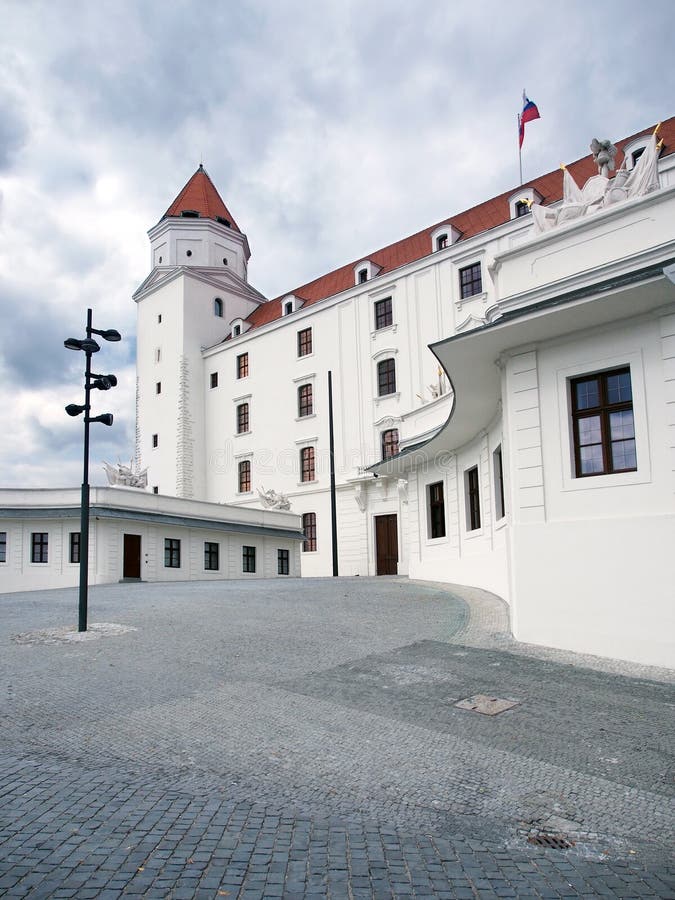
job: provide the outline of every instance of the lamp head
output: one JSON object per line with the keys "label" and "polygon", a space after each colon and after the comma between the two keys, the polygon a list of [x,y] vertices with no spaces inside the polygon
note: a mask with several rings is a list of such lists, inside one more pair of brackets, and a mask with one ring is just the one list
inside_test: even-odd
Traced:
{"label": "lamp head", "polygon": [[100,348],[99,344],[94,340],[89,338],[81,339],[69,338],[64,341],[64,347],[73,350],[82,350],[86,353],[91,353],[98,352]]}
{"label": "lamp head", "polygon": [[121,334],[115,329],[100,330],[92,328],[91,331],[101,336],[104,340],[112,342],[119,342],[121,339]]}
{"label": "lamp head", "polygon": [[74,417],[81,414],[85,409],[85,405],[70,404],[65,407],[65,410],[69,416]]}
{"label": "lamp head", "polygon": [[90,423],[99,422],[107,426],[112,426],[113,422],[113,414],[109,413],[105,413],[95,417],[90,418],[89,421]]}

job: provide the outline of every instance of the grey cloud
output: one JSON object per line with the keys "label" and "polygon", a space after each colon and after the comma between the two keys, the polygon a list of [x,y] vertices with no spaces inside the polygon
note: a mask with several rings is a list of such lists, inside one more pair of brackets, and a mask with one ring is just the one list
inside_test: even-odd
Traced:
{"label": "grey cloud", "polygon": [[13,160],[27,139],[28,129],[25,119],[16,109],[7,97],[0,95],[0,171],[9,168]]}

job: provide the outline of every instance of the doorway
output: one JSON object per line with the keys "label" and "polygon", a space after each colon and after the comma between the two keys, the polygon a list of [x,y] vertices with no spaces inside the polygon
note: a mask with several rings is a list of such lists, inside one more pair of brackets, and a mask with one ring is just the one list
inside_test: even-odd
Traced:
{"label": "doorway", "polygon": [[141,535],[131,534],[124,534],[123,559],[123,579],[131,579],[140,580],[141,576]]}
{"label": "doorway", "polygon": [[375,516],[376,567],[376,575],[398,575],[398,545],[397,514]]}

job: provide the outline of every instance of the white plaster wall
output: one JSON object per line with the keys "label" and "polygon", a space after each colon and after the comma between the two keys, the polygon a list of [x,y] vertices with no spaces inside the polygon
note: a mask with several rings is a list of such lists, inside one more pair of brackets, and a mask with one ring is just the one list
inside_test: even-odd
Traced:
{"label": "white plaster wall", "polygon": [[[652,315],[546,344],[535,350],[513,355],[506,367],[511,441],[516,449],[511,459],[512,496],[514,500],[513,549],[514,634],[521,640],[658,665],[675,665],[672,560],[675,532],[675,502],[672,446],[675,315]],[[634,472],[575,479],[571,451],[567,384],[570,377],[627,364],[631,367],[637,442],[638,470]]]}

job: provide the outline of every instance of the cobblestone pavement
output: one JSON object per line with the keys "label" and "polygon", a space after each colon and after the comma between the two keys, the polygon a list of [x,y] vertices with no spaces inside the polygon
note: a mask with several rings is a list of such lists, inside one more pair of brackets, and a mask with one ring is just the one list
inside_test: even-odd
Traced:
{"label": "cobblestone pavement", "polygon": [[[90,591],[90,620],[100,626],[83,641],[66,639],[62,628],[76,620],[76,590],[0,595],[0,896],[42,898],[293,898],[675,897],[671,852],[673,844],[672,672],[519,644],[508,636],[506,611],[500,601],[483,592],[389,579],[360,578],[103,586]],[[518,701],[516,706],[494,717],[455,707],[457,701],[478,694]],[[559,836],[571,846],[555,850],[528,842],[542,834]]]}

